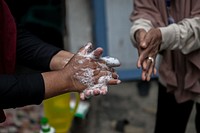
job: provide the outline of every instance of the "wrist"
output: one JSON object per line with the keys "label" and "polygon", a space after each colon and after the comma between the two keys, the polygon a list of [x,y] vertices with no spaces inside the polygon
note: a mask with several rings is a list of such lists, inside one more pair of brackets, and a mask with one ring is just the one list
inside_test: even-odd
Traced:
{"label": "wrist", "polygon": [[69,92],[68,81],[66,81],[66,74],[65,76],[62,70],[59,70],[57,71],[46,72],[42,73],[42,74],[44,82],[45,90],[45,99],[53,97],[58,95],[63,94],[67,92]]}
{"label": "wrist", "polygon": [[50,65],[50,69],[53,70],[59,70],[64,68],[64,67],[72,57],[74,54],[63,50],[62,50],[55,55],[53,57],[51,60]]}

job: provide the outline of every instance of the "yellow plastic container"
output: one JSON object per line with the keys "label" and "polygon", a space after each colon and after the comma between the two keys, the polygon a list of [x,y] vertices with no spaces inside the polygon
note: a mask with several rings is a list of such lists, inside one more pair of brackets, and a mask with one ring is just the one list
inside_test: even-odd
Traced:
{"label": "yellow plastic container", "polygon": [[44,113],[45,117],[47,117],[49,121],[49,124],[53,127],[54,127],[57,133],[68,133],[69,130],[71,126],[74,116],[75,113],[78,106],[79,100],[79,94],[77,93],[75,93],[76,103],[75,108],[73,109],[70,108],[70,100],[72,100],[71,94],[69,93],[54,97],[44,101],[43,106],[44,104]]}

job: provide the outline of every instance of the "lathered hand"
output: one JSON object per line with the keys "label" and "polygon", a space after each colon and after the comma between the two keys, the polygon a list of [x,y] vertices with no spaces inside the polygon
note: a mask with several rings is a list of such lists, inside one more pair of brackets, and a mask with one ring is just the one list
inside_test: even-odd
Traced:
{"label": "lathered hand", "polygon": [[[93,44],[89,43],[88,44],[81,48],[71,59],[64,69],[66,69],[66,74],[67,72],[70,76],[71,75],[69,80],[71,83],[72,92],[75,88],[75,90],[81,93],[80,94],[81,99],[84,99],[93,96],[93,95],[106,94],[107,92],[108,85],[115,85],[120,83],[120,79],[119,81],[118,76],[112,67],[113,66],[119,66],[120,64],[118,60],[114,58],[107,58],[107,61],[106,59],[101,57],[103,50],[102,48],[98,48],[94,50],[92,49],[92,45]],[[115,61],[111,62],[109,62],[113,60]]]}

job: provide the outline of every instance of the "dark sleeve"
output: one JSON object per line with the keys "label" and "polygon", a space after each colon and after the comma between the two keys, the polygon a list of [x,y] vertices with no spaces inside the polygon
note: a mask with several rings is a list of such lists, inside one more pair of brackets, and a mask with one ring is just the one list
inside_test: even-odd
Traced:
{"label": "dark sleeve", "polygon": [[41,40],[40,39],[24,29],[23,28],[22,26],[18,26],[17,31],[17,63],[21,64],[30,68],[38,70],[49,70],[49,65],[52,57],[62,49],[46,43]]}
{"label": "dark sleeve", "polygon": [[36,104],[40,104],[44,98],[45,89],[44,88],[44,82],[41,74],[32,74],[30,75],[0,75],[0,109],[13,108],[20,107],[28,105]]}

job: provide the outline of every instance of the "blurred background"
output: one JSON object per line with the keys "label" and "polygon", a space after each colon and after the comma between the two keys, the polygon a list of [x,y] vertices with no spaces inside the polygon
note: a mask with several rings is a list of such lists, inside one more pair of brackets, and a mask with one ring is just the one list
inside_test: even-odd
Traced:
{"label": "blurred background", "polygon": [[[94,97],[85,101],[80,101],[78,94],[74,93],[62,95],[45,101],[40,105],[23,107],[24,108],[10,109],[6,110],[7,119],[6,122],[0,125],[0,133],[39,133],[44,123],[40,122],[44,116],[48,119],[48,124],[54,128],[57,133],[153,133],[154,129],[157,99],[157,75],[149,82],[141,81],[140,77],[141,71],[136,68],[137,53],[136,49],[132,46],[129,33],[131,25],[129,18],[130,14],[133,9],[133,0],[127,0],[124,1],[120,0],[16,0],[6,0],[11,8],[12,12],[16,19],[17,23],[21,23],[30,31],[46,42],[75,53],[79,48],[88,42],[92,42],[95,47],[102,47],[104,50],[104,56],[110,56],[118,58],[122,65],[116,69],[122,81],[121,85],[113,86],[109,86],[109,92],[107,95]],[[194,132],[194,110],[187,128],[187,133],[191,133]],[[17,71],[25,73],[36,72],[20,66]]]}

